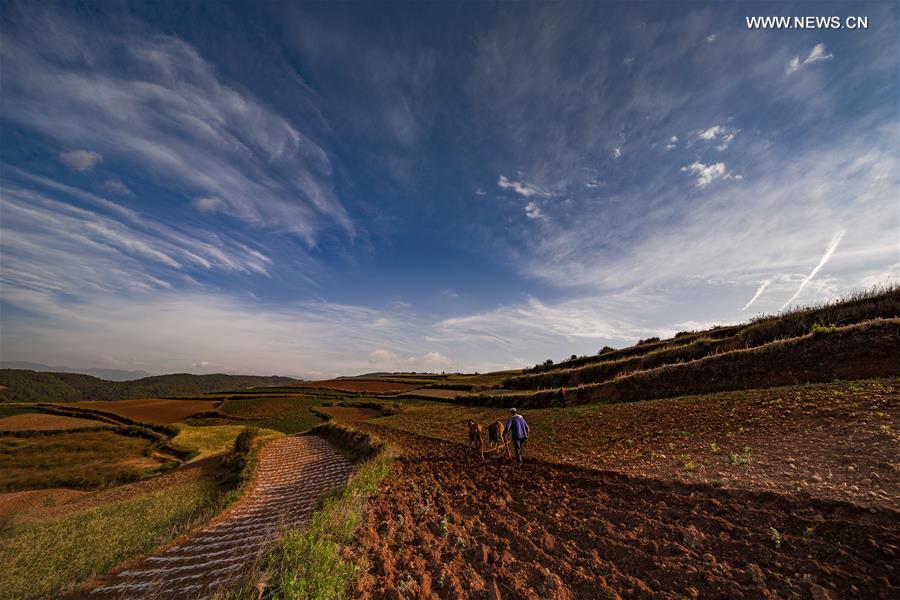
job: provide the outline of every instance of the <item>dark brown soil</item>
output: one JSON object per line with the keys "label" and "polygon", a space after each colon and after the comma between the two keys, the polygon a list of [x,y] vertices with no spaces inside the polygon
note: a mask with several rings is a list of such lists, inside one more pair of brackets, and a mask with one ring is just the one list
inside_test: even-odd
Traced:
{"label": "dark brown soil", "polygon": [[[563,409],[534,409],[522,411],[532,428],[527,455],[544,460],[603,470],[614,470],[641,477],[697,483],[716,483],[722,486],[779,493],[807,493],[815,497],[848,501],[859,505],[900,510],[900,455],[897,450],[900,439],[900,378],[750,390],[631,403],[589,405]],[[379,424],[460,443],[466,441],[468,418],[484,423],[507,417],[504,410],[441,405],[412,407],[398,415],[383,419]]]}
{"label": "dark brown soil", "polygon": [[358,580],[357,593],[364,598],[763,598],[896,598],[900,593],[897,560],[900,542],[900,513],[889,509],[863,508],[849,503],[813,499],[804,495],[730,491],[711,485],[656,481],[617,473],[535,461],[518,468],[503,460],[479,461],[463,446],[368,424],[363,426],[405,449],[406,454],[395,461],[394,471],[373,501],[359,541],[371,567]]}

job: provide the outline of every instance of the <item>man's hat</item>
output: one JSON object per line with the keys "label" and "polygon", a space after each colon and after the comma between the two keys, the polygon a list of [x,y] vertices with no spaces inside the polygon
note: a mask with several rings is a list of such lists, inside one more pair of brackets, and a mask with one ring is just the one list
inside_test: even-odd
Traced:
{"label": "man's hat", "polygon": [[512,414],[516,414],[517,413],[517,409],[515,408],[510,408],[510,411],[508,411]]}

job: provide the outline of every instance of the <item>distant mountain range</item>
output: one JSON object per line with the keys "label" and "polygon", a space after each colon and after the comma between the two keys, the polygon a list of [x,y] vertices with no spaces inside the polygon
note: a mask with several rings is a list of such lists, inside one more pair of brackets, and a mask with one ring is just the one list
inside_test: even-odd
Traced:
{"label": "distant mountain range", "polygon": [[128,381],[147,377],[151,374],[141,370],[128,371],[130,370],[95,368],[75,368],[60,366],[49,366],[44,364],[25,361],[0,361],[0,369],[12,369],[29,370],[41,372],[74,373],[88,375],[111,381]]}
{"label": "distant mountain range", "polygon": [[182,373],[147,377],[125,381],[111,381],[80,373],[58,372],[41,372],[30,369],[5,369],[0,369],[0,402],[75,402],[83,400],[115,400],[135,398],[174,397],[189,397],[212,392],[233,391],[253,387],[275,387],[300,383],[298,379],[276,376],[256,376],[219,374],[197,375]]}

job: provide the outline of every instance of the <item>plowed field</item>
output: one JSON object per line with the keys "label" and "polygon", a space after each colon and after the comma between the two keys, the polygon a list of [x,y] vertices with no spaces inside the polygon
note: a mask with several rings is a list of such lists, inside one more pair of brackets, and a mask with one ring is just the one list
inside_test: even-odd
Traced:
{"label": "plowed field", "polygon": [[177,422],[198,413],[214,410],[222,402],[218,400],[211,401],[201,400],[140,399],[132,400],[98,401],[87,401],[71,403],[61,403],[60,406],[96,410],[111,413],[142,422],[158,424],[165,424]]}
{"label": "plowed field", "polygon": [[357,591],[362,598],[687,598],[896,598],[900,593],[897,564],[900,541],[900,514],[890,509],[862,508],[849,503],[817,500],[802,495],[729,491],[711,485],[656,481],[623,474],[534,461],[517,468],[502,460],[477,461],[465,447],[373,425],[366,426],[409,451],[395,462],[394,472],[373,502],[360,542],[372,565],[359,579]]}

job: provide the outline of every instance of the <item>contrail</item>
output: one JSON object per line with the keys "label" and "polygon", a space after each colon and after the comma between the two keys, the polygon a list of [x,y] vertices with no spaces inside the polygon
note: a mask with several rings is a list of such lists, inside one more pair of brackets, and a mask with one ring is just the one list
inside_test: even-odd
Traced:
{"label": "contrail", "polygon": [[808,283],[821,269],[829,260],[835,251],[842,238],[846,232],[845,230],[839,230],[833,237],[819,263],[804,280],[800,285],[794,294],[779,310],[779,312],[785,309],[801,292]]}
{"label": "contrail", "polygon": [[771,283],[772,279],[767,280],[763,281],[756,291],[753,297],[749,301],[742,309],[743,311],[750,307],[761,295],[765,290]]}

